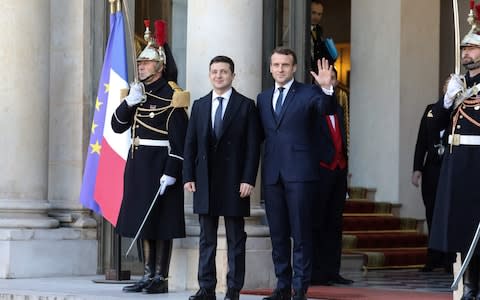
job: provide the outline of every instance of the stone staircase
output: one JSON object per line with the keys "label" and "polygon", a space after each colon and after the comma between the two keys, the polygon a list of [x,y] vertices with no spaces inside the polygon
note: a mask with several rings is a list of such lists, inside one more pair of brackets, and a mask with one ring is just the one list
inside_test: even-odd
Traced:
{"label": "stone staircase", "polygon": [[360,255],[362,259],[362,268],[366,270],[379,269],[408,268],[419,268],[423,266],[426,260],[428,237],[418,229],[424,224],[422,220],[398,217],[398,206],[391,203],[373,201],[375,189],[350,188],[349,193],[350,197],[346,202],[343,217],[343,249],[342,264],[344,255]]}

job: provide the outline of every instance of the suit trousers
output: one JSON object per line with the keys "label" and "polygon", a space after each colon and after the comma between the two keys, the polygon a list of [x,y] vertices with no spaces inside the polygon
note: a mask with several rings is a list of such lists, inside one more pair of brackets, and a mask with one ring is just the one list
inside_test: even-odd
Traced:
{"label": "suit trousers", "polygon": [[[226,233],[228,265],[227,282],[227,287],[241,290],[244,284],[245,272],[245,245],[247,236],[243,226],[245,226],[244,217],[232,217],[224,216]],[[199,252],[199,259],[198,276],[199,286],[208,290],[215,290],[217,281],[216,276],[216,266],[215,261],[217,245],[217,233],[219,220],[219,216],[214,216],[199,214],[200,229]]]}
{"label": "suit trousers", "polygon": [[316,198],[313,205],[313,248],[312,271],[312,281],[324,281],[339,274],[341,262],[343,212],[345,204],[347,188],[347,169],[340,169],[332,170],[325,168],[321,168],[321,179]]}
{"label": "suit trousers", "polygon": [[[277,281],[277,288],[282,289],[291,289],[292,285],[295,290],[307,290],[310,283],[312,242],[311,218],[312,202],[315,186],[319,183],[315,181],[309,182],[285,182],[281,177],[276,184],[270,185],[264,185],[265,206],[270,232],[272,244],[272,255]],[[293,240],[293,252],[292,254],[291,239]],[[293,254],[293,268],[291,260]]]}

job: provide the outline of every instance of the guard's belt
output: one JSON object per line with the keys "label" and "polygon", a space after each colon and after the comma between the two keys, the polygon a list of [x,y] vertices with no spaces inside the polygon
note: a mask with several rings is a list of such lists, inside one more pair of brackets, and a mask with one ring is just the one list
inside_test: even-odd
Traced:
{"label": "guard's belt", "polygon": [[448,136],[448,143],[454,145],[454,146],[463,145],[480,145],[480,135],[466,135],[454,134]]}
{"label": "guard's belt", "polygon": [[169,141],[167,140],[157,140],[147,139],[143,139],[136,137],[133,142],[134,145],[137,146],[141,145],[144,146],[149,146],[166,147],[170,147]]}

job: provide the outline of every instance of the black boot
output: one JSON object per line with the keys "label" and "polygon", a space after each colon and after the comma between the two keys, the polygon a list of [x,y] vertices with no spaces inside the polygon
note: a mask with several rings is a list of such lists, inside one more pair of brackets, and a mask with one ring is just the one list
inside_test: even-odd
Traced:
{"label": "black boot", "polygon": [[291,298],[291,290],[289,289],[283,289],[275,288],[277,289],[273,290],[272,294],[268,296],[263,298],[263,300],[290,300]]}
{"label": "black boot", "polygon": [[478,259],[477,255],[473,255],[467,267],[463,276],[463,295],[461,300],[476,300],[478,291],[479,270]]}
{"label": "black boot", "polygon": [[474,254],[472,257],[473,260],[474,256],[476,258],[476,262],[477,286],[477,293],[475,298],[473,298],[471,299],[480,300],[480,256],[478,256]]}
{"label": "black boot", "polygon": [[172,240],[157,240],[156,244],[155,275],[150,284],[142,290],[145,293],[149,294],[164,293],[168,293],[168,274],[170,261],[171,257],[172,247]]}
{"label": "black boot", "polygon": [[149,285],[151,281],[154,276],[154,269],[155,263],[154,265],[155,252],[154,241],[148,240],[142,240],[143,251],[144,261],[144,274],[140,281],[136,282],[135,284],[123,287],[123,292],[141,292],[143,288]]}

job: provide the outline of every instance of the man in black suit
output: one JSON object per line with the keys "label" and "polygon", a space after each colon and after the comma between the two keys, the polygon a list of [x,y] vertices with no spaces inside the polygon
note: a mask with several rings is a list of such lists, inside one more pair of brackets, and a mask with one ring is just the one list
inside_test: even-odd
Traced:
{"label": "man in black suit", "polygon": [[[321,180],[318,188],[317,197],[314,201],[314,212],[317,217],[313,219],[313,250],[312,271],[311,284],[327,285],[336,284],[352,284],[353,281],[345,278],[340,275],[342,244],[342,231],[343,211],[345,203],[347,190],[347,183],[348,163],[346,135],[343,109],[336,100],[334,114],[319,117],[315,137],[318,141],[320,160],[319,164]],[[333,82],[336,87],[336,71],[334,70]]]}
{"label": "man in black suit", "polygon": [[310,30],[311,54],[310,66],[312,71],[317,72],[317,61],[323,57],[326,57],[326,52],[327,52],[323,43],[323,29],[321,26],[321,20],[323,16],[324,8],[322,3],[318,0],[311,0],[311,26]]}
{"label": "man in black suit", "polygon": [[219,216],[224,216],[228,250],[228,266],[227,281],[228,289],[224,300],[238,300],[240,291],[244,284],[245,270],[245,252],[246,234],[244,230],[244,217],[250,215],[250,197],[255,184],[259,161],[260,130],[258,113],[253,100],[242,95],[231,87],[235,75],[233,61],[227,56],[216,56],[210,62],[209,76],[213,89],[210,93],[194,102],[186,137],[183,169],[184,187],[187,191],[194,193],[193,197],[194,213],[199,214],[200,228],[199,262],[198,279],[200,288],[195,295],[190,296],[189,300],[215,300],[216,274],[215,258],[217,243],[217,233]]}
{"label": "man in black suit", "polygon": [[[316,85],[303,84],[294,80],[297,63],[295,51],[287,48],[280,47],[273,50],[270,60],[270,71],[275,81],[275,86],[259,94],[256,98],[265,137],[265,150],[263,155],[262,180],[267,218],[269,225],[272,244],[272,256],[278,284],[272,295],[263,299],[270,300],[290,300],[292,285],[294,290],[293,299],[298,300],[306,299],[306,293],[310,283],[312,242],[311,217],[313,195],[319,179],[318,154],[312,132],[316,118],[330,111],[333,102],[332,67],[325,58],[318,62],[319,73],[310,72],[316,81]],[[293,241],[293,253],[291,246],[291,237]],[[293,255],[293,267],[291,261]]]}
{"label": "man in black suit", "polygon": [[[433,214],[435,205],[435,201],[442,160],[445,149],[445,145],[444,136],[445,128],[440,128],[436,126],[432,109],[435,104],[429,104],[424,111],[420,124],[415,149],[413,171],[411,180],[413,185],[417,187],[421,184],[421,190],[423,202],[425,206],[425,210],[428,232],[431,232]],[[421,271],[425,272],[429,272],[438,267],[444,267],[447,272],[451,272],[452,264],[453,260],[452,255],[444,255],[443,252],[428,248],[427,257],[427,261]]]}

